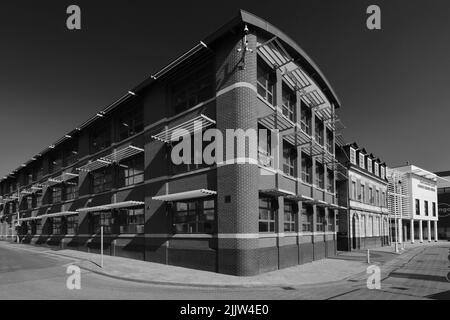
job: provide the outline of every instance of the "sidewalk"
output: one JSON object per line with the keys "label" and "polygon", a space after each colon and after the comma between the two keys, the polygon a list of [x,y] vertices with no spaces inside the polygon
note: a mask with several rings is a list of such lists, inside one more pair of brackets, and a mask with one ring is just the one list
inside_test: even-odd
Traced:
{"label": "sidewalk", "polygon": [[[104,268],[99,267],[101,259],[100,255],[74,250],[63,250],[53,251],[47,248],[1,242],[1,244],[14,248],[62,256],[78,260],[74,264],[85,270],[113,278],[144,283],[167,285],[205,287],[289,287],[325,284],[355,278],[366,277],[366,269],[368,265],[364,260],[349,260],[344,258],[350,255],[358,256],[366,252],[358,252],[344,253],[336,257],[317,261],[284,269],[249,277],[240,277],[168,265],[110,256],[104,256]],[[392,247],[373,249],[374,254],[378,251],[394,251]],[[406,246],[405,253],[410,251],[418,246],[417,245]],[[392,261],[400,256],[393,254]],[[373,264],[381,264],[374,258]],[[422,243],[421,247],[425,247]]]}

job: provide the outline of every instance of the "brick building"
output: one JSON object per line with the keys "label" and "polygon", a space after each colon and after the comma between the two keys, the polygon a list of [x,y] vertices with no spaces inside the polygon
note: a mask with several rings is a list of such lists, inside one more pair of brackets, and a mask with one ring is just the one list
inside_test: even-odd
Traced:
{"label": "brick building", "polygon": [[336,156],[340,163],[346,168],[347,178],[344,183],[338,185],[339,203],[348,209],[339,211],[338,242],[338,250],[346,251],[377,247],[389,244],[389,213],[387,200],[388,198],[387,188],[388,182],[386,176],[386,164],[379,159],[370,154],[363,148],[360,147],[355,143],[342,146],[336,150]]}
{"label": "brick building", "polygon": [[[104,228],[106,253],[161,263],[195,268],[236,275],[251,275],[321,259],[336,254],[336,212],[338,208],[336,194],[335,125],[337,108],[341,105],[326,79],[314,63],[292,39],[266,21],[241,10],[237,16],[177,59],[131,90],[121,98],[44,150],[0,181],[2,234],[3,238],[17,230],[21,242],[99,252],[99,226]],[[214,164],[173,164],[171,152],[185,137],[198,135],[196,123],[200,123],[203,129],[214,128],[224,133],[226,129],[267,129],[271,133],[266,137],[258,136],[257,158],[253,160],[247,148],[242,164],[234,155]],[[184,135],[177,135],[177,129],[183,129]],[[193,151],[187,158],[197,157]]]}

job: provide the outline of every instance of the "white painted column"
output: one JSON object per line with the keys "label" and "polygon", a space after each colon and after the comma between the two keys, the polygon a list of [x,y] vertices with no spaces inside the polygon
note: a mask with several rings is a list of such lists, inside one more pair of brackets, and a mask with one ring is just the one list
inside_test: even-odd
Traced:
{"label": "white painted column", "polygon": [[414,231],[414,221],[412,218],[410,221],[410,231],[411,239],[411,243],[414,243],[415,239],[414,241],[415,236]]}
{"label": "white painted column", "polygon": [[404,242],[408,242],[407,235],[407,227],[406,222],[403,229],[404,235]]}
{"label": "white painted column", "polygon": [[419,220],[419,237],[420,243],[423,243],[423,231],[422,220]]}
{"label": "white painted column", "polygon": [[399,239],[398,243],[403,243],[403,232],[402,219],[398,219],[397,225],[398,227],[398,241]]}
{"label": "white painted column", "polygon": [[427,221],[428,241],[431,242],[431,221],[429,220]]}
{"label": "white painted column", "polygon": [[434,236],[436,243],[438,240],[438,222],[436,219],[434,222]]}

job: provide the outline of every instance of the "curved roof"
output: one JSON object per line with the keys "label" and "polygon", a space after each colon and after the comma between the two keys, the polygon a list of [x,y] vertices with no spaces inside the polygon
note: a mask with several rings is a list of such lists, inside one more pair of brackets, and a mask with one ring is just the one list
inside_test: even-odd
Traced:
{"label": "curved roof", "polygon": [[296,52],[299,56],[298,58],[303,61],[302,66],[304,66],[320,87],[328,96],[335,105],[336,109],[340,107],[341,103],[339,99],[328,81],[319,68],[314,62],[296,42],[279,29],[269,23],[261,18],[244,10],[239,10],[239,15],[220,28],[214,33],[207,37],[204,41],[207,44],[215,40],[229,30],[242,22],[256,27],[269,33],[278,38]]}

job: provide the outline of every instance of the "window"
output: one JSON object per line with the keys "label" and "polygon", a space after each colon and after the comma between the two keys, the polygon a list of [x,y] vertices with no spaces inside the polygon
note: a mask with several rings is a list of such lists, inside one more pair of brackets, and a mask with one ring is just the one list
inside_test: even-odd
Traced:
{"label": "window", "polygon": [[415,209],[416,215],[420,215],[420,201],[419,199],[415,199]]}
{"label": "window", "polygon": [[316,117],[315,122],[315,138],[316,142],[323,146],[324,145],[324,141],[323,137],[324,133],[324,128],[323,123],[320,119]]}
{"label": "window", "polygon": [[123,161],[119,165],[119,178],[121,186],[129,186],[137,184],[144,181],[144,155],[139,155],[139,156]]}
{"label": "window", "polygon": [[350,161],[351,163],[356,165],[356,150],[352,148],[350,148]]}
{"label": "window", "polygon": [[367,169],[371,174],[372,172],[372,160],[369,158],[367,158]]}
{"label": "window", "polygon": [[294,205],[292,202],[286,201],[285,200],[284,207],[284,232],[296,232],[296,222],[294,209]]}
{"label": "window", "polygon": [[273,159],[271,153],[271,131],[260,125],[258,125],[258,163],[263,166],[268,167],[272,167],[272,163]]}
{"label": "window", "polygon": [[119,217],[118,221],[120,233],[125,234],[135,234],[144,233],[144,225],[145,219],[144,212],[144,208],[139,208],[137,209],[121,209],[117,212]]}
{"label": "window", "polygon": [[374,174],[377,176],[379,176],[379,166],[377,162],[375,162],[374,165]]}
{"label": "window", "polygon": [[[174,174],[183,173],[204,168],[210,166],[203,160],[202,153],[204,148],[210,143],[206,141],[202,141],[203,145],[201,150],[197,150],[192,143],[192,148],[188,148],[190,152],[190,157],[185,159],[189,161],[184,161],[184,149],[180,154],[183,160],[180,164],[176,164],[170,161],[171,167],[171,173]],[[180,141],[174,142],[171,146],[169,150],[169,157],[173,149],[177,144],[182,142],[184,140],[180,139]],[[137,165],[142,169],[136,169],[135,171],[138,175],[141,170],[143,171],[143,161],[141,165]],[[192,142],[196,138],[192,134],[190,138]],[[189,139],[186,137],[182,139]]]}
{"label": "window", "polygon": [[327,128],[326,129],[326,147],[327,151],[331,154],[334,154],[333,141],[333,132]]}
{"label": "window", "polygon": [[436,217],[436,204],[434,201],[432,204],[432,211],[433,217]]}
{"label": "window", "polygon": [[366,200],[365,189],[365,185],[361,185],[361,193],[360,198],[361,202],[365,202]]}
{"label": "window", "polygon": [[428,206],[428,201],[425,200],[424,202],[425,216],[428,216],[429,215]]}
{"label": "window", "polygon": [[65,192],[64,197],[65,200],[72,200],[77,198],[78,196],[78,178],[76,178],[65,182],[64,189]]}
{"label": "window", "polygon": [[379,190],[376,190],[376,205],[380,205],[380,194]]}
{"label": "window", "polygon": [[301,105],[301,117],[300,121],[301,129],[306,133],[310,135],[311,135],[311,124],[312,118],[311,111],[302,100]]}
{"label": "window", "polygon": [[305,183],[311,184],[312,182],[312,162],[311,157],[302,152],[301,157],[302,165],[301,163],[302,177],[302,181]]}
{"label": "window", "polygon": [[259,95],[261,96],[271,104],[273,105],[275,104],[274,97],[274,91],[276,80],[275,72],[260,59],[258,59],[257,66],[257,90]]}
{"label": "window", "polygon": [[282,86],[282,112],[286,117],[292,121],[295,121],[296,97],[293,91],[289,89],[287,85],[283,83]]}
{"label": "window", "polygon": [[333,170],[331,170],[327,169],[327,185],[326,190],[330,193],[334,193],[334,174]]}
{"label": "window", "polygon": [[74,215],[72,216],[67,216],[66,218],[66,222],[67,234],[73,235],[77,233],[78,231],[78,216]]}
{"label": "window", "polygon": [[92,181],[92,189],[93,193],[98,193],[110,190],[112,187],[112,176],[111,169],[109,168],[102,168],[91,173]]}
{"label": "window", "polygon": [[136,134],[143,131],[144,127],[143,118],[144,118],[143,113],[143,108],[140,106],[134,108],[130,111],[122,115],[118,120],[118,133],[119,141],[123,140]]}
{"label": "window", "polygon": [[57,154],[59,155],[54,155],[51,159],[50,157],[49,169],[49,173],[53,173],[61,169],[62,167],[62,159],[61,155]]}
{"label": "window", "polygon": [[316,162],[316,187],[321,188],[319,189],[324,189],[324,169],[323,165],[318,162]]}
{"label": "window", "polygon": [[382,206],[386,206],[386,199],[387,201],[385,194],[385,192],[382,192],[381,200],[381,204]]}
{"label": "window", "polygon": [[27,209],[32,209],[33,207],[33,197],[32,195],[28,195],[26,199]]}
{"label": "window", "polygon": [[110,146],[111,144],[111,128],[108,122],[107,124],[93,132],[91,135],[91,153],[95,153],[100,151]]}
{"label": "window", "polygon": [[43,197],[42,195],[42,191],[38,191],[40,192],[35,193],[34,204],[33,208],[37,208],[42,206],[42,201]]}
{"label": "window", "polygon": [[359,153],[359,166],[363,169],[365,169],[365,155],[361,153]]}
{"label": "window", "polygon": [[259,201],[259,232],[275,232],[275,217],[274,200],[270,198],[260,198]]}
{"label": "window", "polygon": [[352,191],[351,189],[352,194],[352,198],[353,200],[357,200],[356,191],[356,181],[352,181]]}
{"label": "window", "polygon": [[385,168],[386,167],[382,166],[380,168],[381,173],[380,177],[382,178],[380,179],[385,179]]}
{"label": "window", "polygon": [[215,199],[183,201],[175,202],[173,208],[173,225],[176,233],[215,233]]}
{"label": "window", "polygon": [[372,204],[374,203],[373,192],[373,188],[371,187],[369,187],[369,203]]}
{"label": "window", "polygon": [[103,233],[105,234],[109,234],[113,233],[114,229],[112,213],[111,211],[102,211],[100,212],[91,212],[90,215],[90,222],[91,232],[92,234],[96,234],[100,233],[101,229],[100,231],[101,226],[103,226]]}
{"label": "window", "polygon": [[294,177],[296,176],[296,165],[297,153],[295,148],[290,144],[283,140],[283,172],[288,175]]}
{"label": "window", "polygon": [[328,213],[328,221],[327,223],[328,231],[332,231],[331,232],[335,231],[335,215],[332,209]]}
{"label": "window", "polygon": [[317,210],[317,216],[316,227],[316,231],[320,232],[324,232],[325,231],[326,223],[325,216],[325,212],[324,208],[318,207]]}
{"label": "window", "polygon": [[64,161],[64,166],[68,166],[78,161],[78,141],[75,141],[69,145],[64,151],[63,154]]}
{"label": "window", "polygon": [[41,219],[37,219],[33,221],[32,228],[32,234],[36,234],[38,235],[42,234],[42,227],[43,229],[42,221]]}
{"label": "window", "polygon": [[302,216],[302,231],[305,232],[313,232],[313,207],[309,205],[303,203],[302,206],[301,214]]}
{"label": "window", "polygon": [[61,202],[62,198],[62,192],[61,187],[52,187],[51,190],[51,199],[50,203],[56,204],[55,203]]}
{"label": "window", "polygon": [[213,97],[214,93],[214,83],[215,83],[212,64],[208,62],[205,66],[182,79],[171,88],[172,98],[172,103],[175,113],[179,113],[197,105]]}
{"label": "window", "polygon": [[51,218],[52,222],[53,231],[52,234],[57,235],[65,234],[62,221],[62,217],[53,217],[55,218]]}

